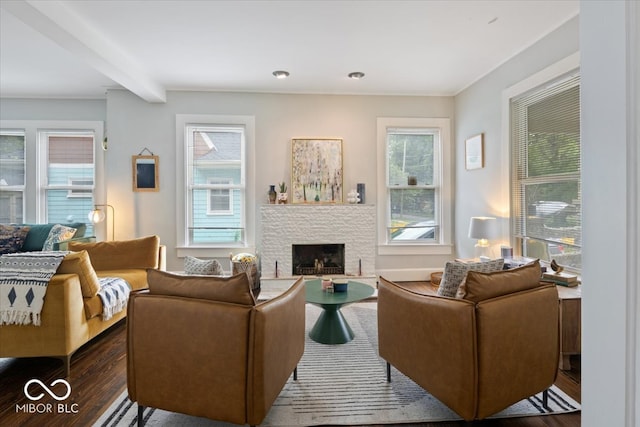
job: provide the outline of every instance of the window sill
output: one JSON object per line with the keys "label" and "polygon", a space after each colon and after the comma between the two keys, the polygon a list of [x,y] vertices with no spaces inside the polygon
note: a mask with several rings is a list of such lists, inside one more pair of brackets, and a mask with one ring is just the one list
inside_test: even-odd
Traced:
{"label": "window sill", "polygon": [[381,255],[449,255],[453,254],[453,245],[449,244],[423,244],[418,243],[414,244],[386,244],[378,245],[378,254]]}

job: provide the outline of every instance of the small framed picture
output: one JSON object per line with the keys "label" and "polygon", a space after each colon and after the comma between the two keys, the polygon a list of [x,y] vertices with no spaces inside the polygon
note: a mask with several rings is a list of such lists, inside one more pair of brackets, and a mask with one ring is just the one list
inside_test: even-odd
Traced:
{"label": "small framed picture", "polygon": [[483,134],[479,134],[468,138],[465,142],[465,166],[467,170],[479,169],[484,167],[484,159]]}
{"label": "small framed picture", "polygon": [[159,157],[152,155],[150,156],[138,155],[132,157],[133,191],[138,192],[151,191],[149,192],[159,191]]}

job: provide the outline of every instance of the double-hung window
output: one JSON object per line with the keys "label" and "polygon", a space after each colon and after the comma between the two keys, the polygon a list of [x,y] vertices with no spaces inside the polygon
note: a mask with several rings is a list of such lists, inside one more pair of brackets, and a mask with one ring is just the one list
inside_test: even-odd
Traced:
{"label": "double-hung window", "polygon": [[582,231],[581,226],[581,173],[580,104],[580,76],[575,72],[513,98],[510,102],[513,186],[512,184],[513,237],[520,252],[526,256],[556,262],[570,269],[579,270],[581,266]]}
{"label": "double-hung window", "polygon": [[379,243],[383,246],[413,246],[413,252],[418,247],[445,245],[450,244],[450,175],[444,172],[444,164],[449,158],[449,119],[412,119],[378,118],[378,136],[384,160],[384,181],[381,186],[383,210],[379,210],[381,238]]}
{"label": "double-hung window", "polygon": [[[102,152],[96,150],[96,141],[102,141],[104,122],[94,121],[1,120],[0,125],[0,223],[54,223],[87,222],[87,214],[93,209],[97,192],[100,197],[104,196],[103,187],[95,183],[103,183]],[[90,222],[87,226],[86,235],[92,235],[94,231]]]}
{"label": "double-hung window", "polygon": [[18,130],[2,130],[0,133],[0,223],[23,223],[24,196],[26,179],[25,144],[25,135],[24,131]]}
{"label": "double-hung window", "polygon": [[62,223],[76,221],[84,222],[88,212],[92,210],[94,204],[93,195],[95,170],[94,151],[94,134],[90,131],[42,131],[38,132],[41,170],[41,184],[46,222],[55,223]]}
{"label": "double-hung window", "polygon": [[186,124],[185,129],[185,142],[186,178],[185,199],[186,215],[185,242],[187,246],[237,246],[244,245],[246,241],[246,193],[245,189],[246,177],[246,138],[244,126],[229,125]]}

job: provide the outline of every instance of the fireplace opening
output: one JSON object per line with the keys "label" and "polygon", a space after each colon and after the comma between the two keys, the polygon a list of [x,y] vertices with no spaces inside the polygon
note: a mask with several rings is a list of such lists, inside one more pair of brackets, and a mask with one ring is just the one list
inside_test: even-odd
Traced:
{"label": "fireplace opening", "polygon": [[294,244],[292,247],[292,275],[312,275],[335,274],[344,274],[345,270],[345,244]]}

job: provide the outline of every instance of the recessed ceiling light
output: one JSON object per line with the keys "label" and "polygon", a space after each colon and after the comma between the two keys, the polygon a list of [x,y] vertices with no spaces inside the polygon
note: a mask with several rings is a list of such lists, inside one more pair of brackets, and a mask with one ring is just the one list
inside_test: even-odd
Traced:
{"label": "recessed ceiling light", "polygon": [[277,70],[272,73],[275,77],[279,79],[283,79],[287,78],[290,74],[289,72],[282,70]]}
{"label": "recessed ceiling light", "polygon": [[366,75],[362,72],[352,72],[348,74],[348,76],[349,78],[358,80],[363,78]]}

